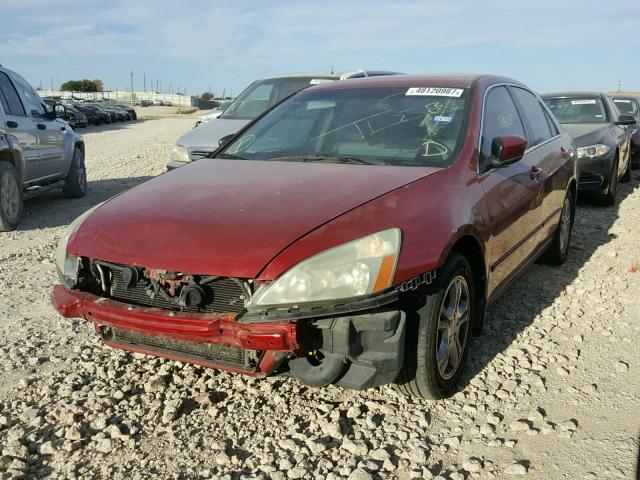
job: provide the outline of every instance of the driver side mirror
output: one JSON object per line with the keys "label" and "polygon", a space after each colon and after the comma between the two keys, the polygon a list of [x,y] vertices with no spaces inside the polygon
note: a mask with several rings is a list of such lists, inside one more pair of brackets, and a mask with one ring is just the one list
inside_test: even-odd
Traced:
{"label": "driver side mirror", "polygon": [[235,135],[235,133],[227,135],[226,135],[220,138],[218,144],[219,147],[222,147],[228,143]]}
{"label": "driver side mirror", "polygon": [[624,125],[628,126],[636,124],[636,120],[634,116],[625,114],[621,114],[618,118],[618,121],[615,122],[616,125]]}
{"label": "driver side mirror", "polygon": [[64,105],[59,103],[55,103],[57,104],[54,104],[54,110],[55,118],[60,118],[65,119],[67,115],[66,109]]}
{"label": "driver side mirror", "polygon": [[493,158],[494,167],[501,168],[513,164],[522,158],[525,152],[527,144],[526,140],[519,136],[500,136],[493,139],[491,147],[491,154]]}

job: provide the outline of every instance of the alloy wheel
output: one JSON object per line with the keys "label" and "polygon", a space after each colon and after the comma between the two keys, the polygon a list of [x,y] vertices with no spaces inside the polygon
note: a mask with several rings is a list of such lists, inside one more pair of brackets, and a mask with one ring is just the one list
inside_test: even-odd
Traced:
{"label": "alloy wheel", "polygon": [[445,292],[440,310],[436,340],[436,358],[439,374],[444,379],[449,379],[455,374],[462,360],[468,338],[469,328],[469,304],[470,296],[467,280],[462,276],[456,276],[450,282]]}

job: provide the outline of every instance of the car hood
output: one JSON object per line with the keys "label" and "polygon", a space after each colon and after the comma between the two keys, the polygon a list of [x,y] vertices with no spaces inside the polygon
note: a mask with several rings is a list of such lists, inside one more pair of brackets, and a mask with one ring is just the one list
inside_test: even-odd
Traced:
{"label": "car hood", "polygon": [[[373,166],[341,164],[207,159],[159,176],[116,197],[101,206],[88,217],[70,238],[67,249],[71,254],[117,263],[191,273],[247,278],[255,278],[271,259],[304,235],[344,213],[386,193],[440,170],[436,168]],[[362,235],[358,232],[353,232],[353,239]]]}
{"label": "car hood", "polygon": [[562,125],[572,137],[576,147],[582,147],[597,144],[605,137],[609,130],[610,126],[609,124],[595,123],[591,123],[587,124],[564,124]]}
{"label": "car hood", "polygon": [[235,133],[247,124],[251,120],[225,119],[215,118],[191,130],[178,139],[177,144],[182,145],[191,149],[195,148],[204,150],[213,151],[218,147],[218,141],[224,136]]}

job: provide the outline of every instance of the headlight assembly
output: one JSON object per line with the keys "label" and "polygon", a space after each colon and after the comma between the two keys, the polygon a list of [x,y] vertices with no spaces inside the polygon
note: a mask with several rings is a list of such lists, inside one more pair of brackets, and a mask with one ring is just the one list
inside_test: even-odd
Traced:
{"label": "headlight assembly", "polygon": [[602,144],[593,145],[582,147],[577,148],[578,155],[578,159],[586,158],[590,159],[602,156],[607,154],[611,149],[609,146]]}
{"label": "headlight assembly", "polygon": [[395,228],[373,234],[335,247],[315,255],[301,262],[286,272],[273,282],[258,289],[250,303],[249,308],[337,300],[365,295],[384,290],[392,285],[401,243],[401,231]]}
{"label": "headlight assembly", "polygon": [[179,145],[178,144],[173,146],[171,153],[170,159],[171,161],[188,162],[190,161],[188,150],[185,146]]}
{"label": "headlight assembly", "polygon": [[102,204],[101,203],[88,210],[78,217],[70,224],[67,227],[59,241],[55,254],[55,261],[60,281],[69,288],[75,287],[78,279],[78,272],[80,261],[79,257],[67,254],[66,248],[70,237],[90,214]]}

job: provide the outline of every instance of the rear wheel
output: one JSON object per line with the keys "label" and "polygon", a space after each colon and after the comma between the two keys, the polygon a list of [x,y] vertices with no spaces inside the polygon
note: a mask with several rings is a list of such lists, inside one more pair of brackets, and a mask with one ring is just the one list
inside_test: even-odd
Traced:
{"label": "rear wheel", "polygon": [[455,391],[467,360],[475,308],[475,287],[470,264],[465,257],[457,253],[453,253],[437,273],[441,283],[438,292],[427,293],[423,305],[415,311],[407,313],[407,340],[405,357],[402,369],[396,381],[396,388],[404,394],[424,399],[440,399],[452,395]]}
{"label": "rear wheel", "polygon": [[574,203],[571,193],[567,193],[563,203],[558,226],[554,234],[553,239],[547,250],[540,258],[540,263],[556,266],[564,263],[567,259],[572,230],[573,220],[573,207]]}
{"label": "rear wheel", "polygon": [[17,227],[21,219],[23,212],[23,197],[22,188],[19,175],[14,166],[6,162],[0,162],[0,231],[12,231]]}
{"label": "rear wheel", "polygon": [[616,157],[610,177],[609,181],[609,185],[608,189],[606,193],[598,197],[597,202],[601,205],[607,206],[611,206],[615,205],[616,193],[617,193],[618,173],[618,158]]}
{"label": "rear wheel", "polygon": [[73,157],[69,173],[65,179],[65,185],[63,189],[65,196],[69,198],[75,198],[85,196],[87,188],[86,176],[86,172],[84,160],[84,154],[80,148],[76,147],[74,150]]}

